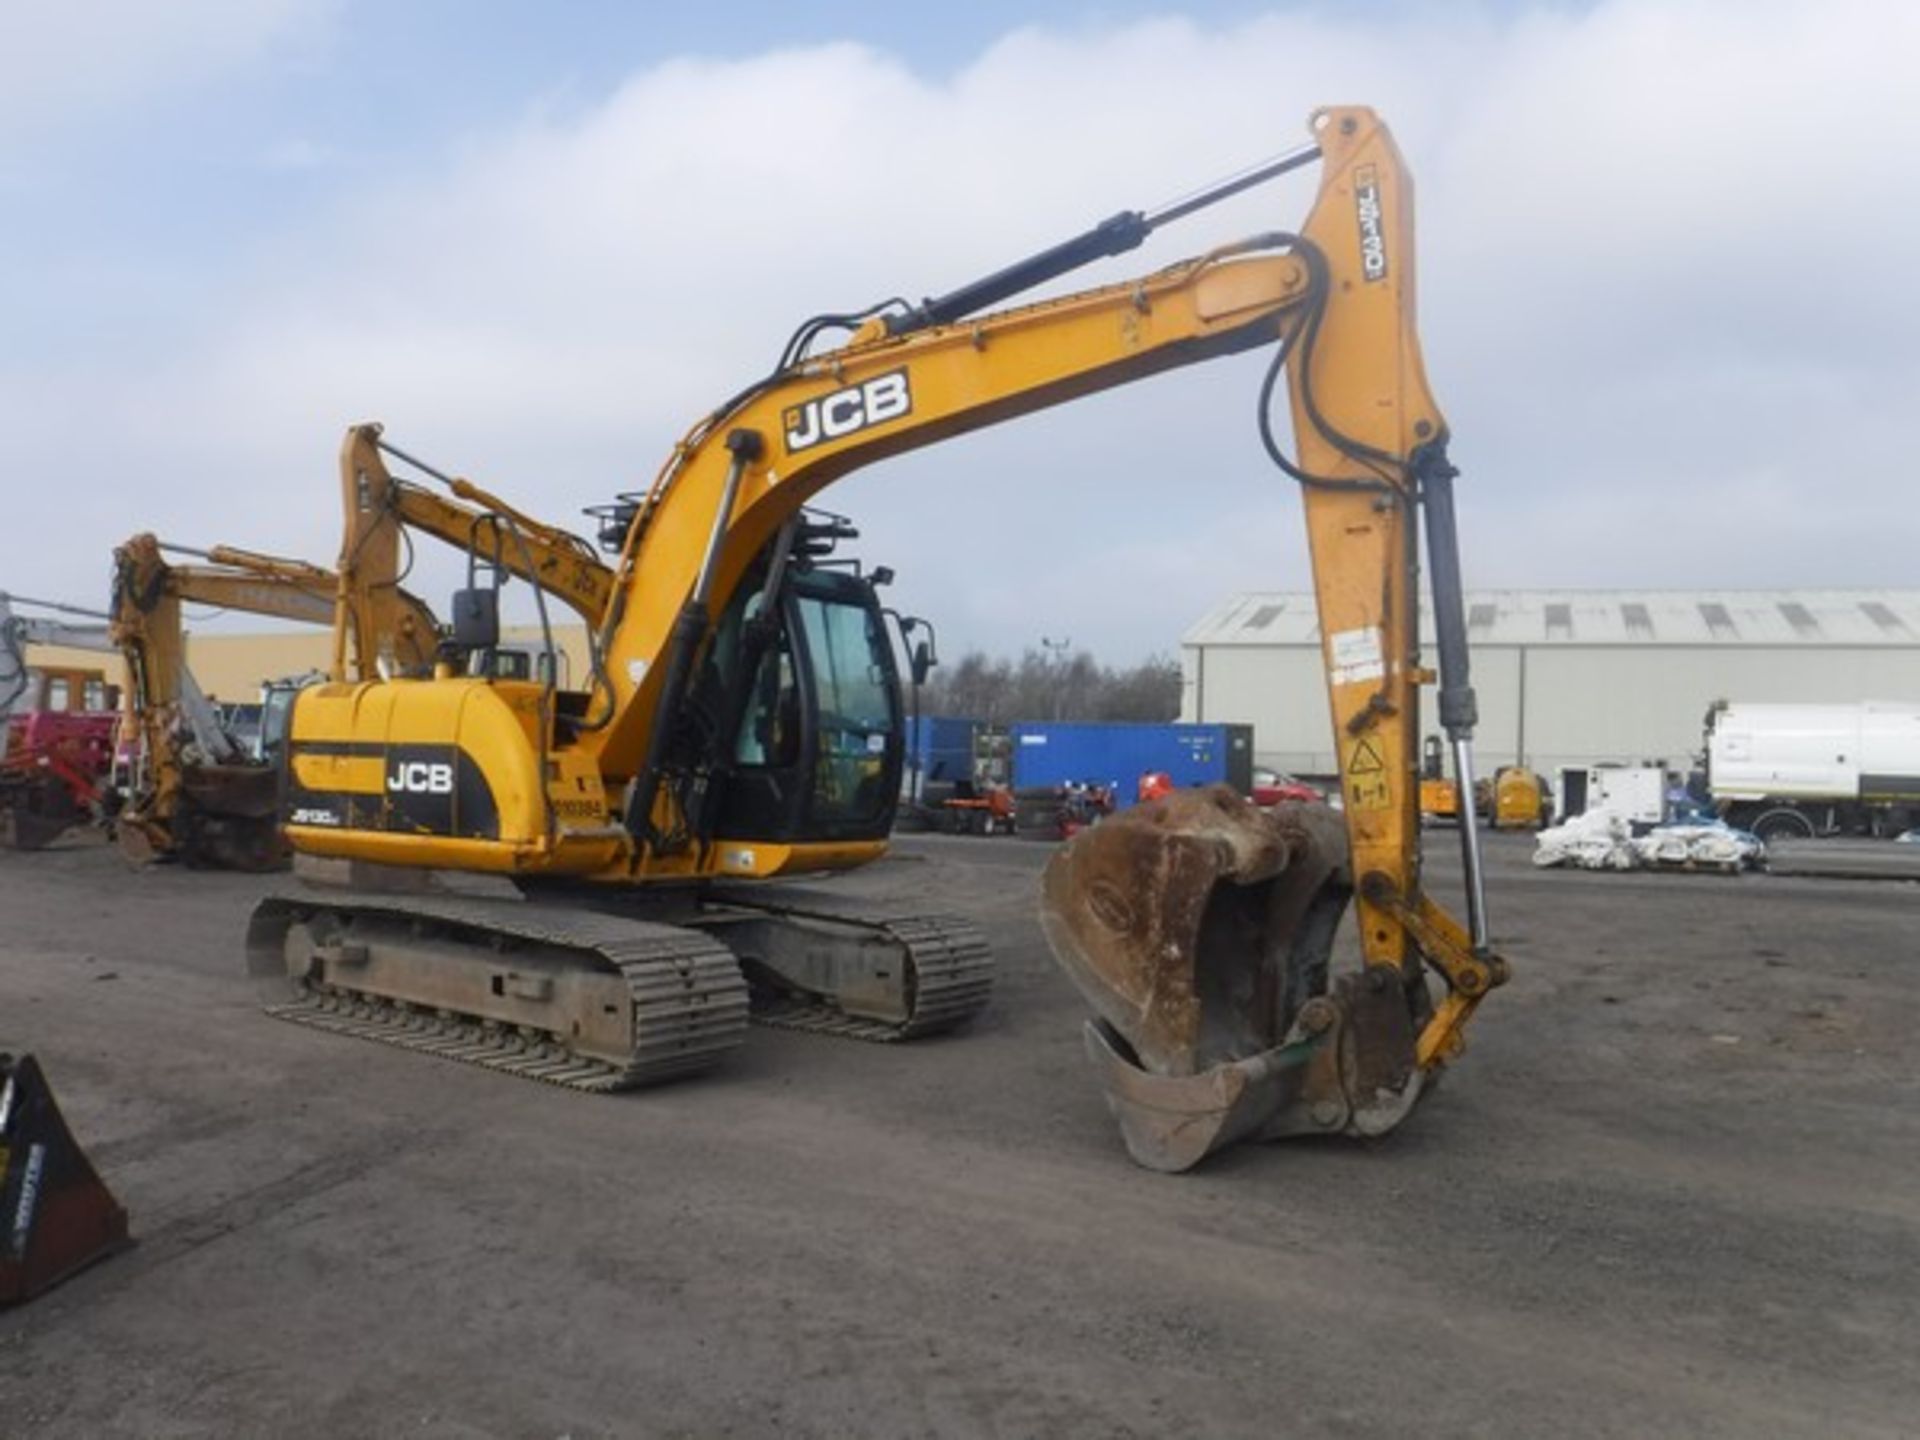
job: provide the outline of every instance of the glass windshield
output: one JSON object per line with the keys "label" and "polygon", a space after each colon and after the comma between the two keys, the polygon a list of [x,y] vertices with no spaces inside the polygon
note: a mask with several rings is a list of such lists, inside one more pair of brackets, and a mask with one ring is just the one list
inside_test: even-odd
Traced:
{"label": "glass windshield", "polygon": [[896,723],[892,695],[884,665],[886,640],[873,613],[861,606],[802,596],[797,603],[817,691],[818,721],[818,760],[814,780],[813,811],[816,818],[862,818],[884,805],[887,752]]}
{"label": "glass windshield", "polygon": [[256,757],[276,764],[284,749],[292,706],[297,694],[297,690],[290,686],[278,686],[267,690],[260,708],[259,728],[252,750]]}

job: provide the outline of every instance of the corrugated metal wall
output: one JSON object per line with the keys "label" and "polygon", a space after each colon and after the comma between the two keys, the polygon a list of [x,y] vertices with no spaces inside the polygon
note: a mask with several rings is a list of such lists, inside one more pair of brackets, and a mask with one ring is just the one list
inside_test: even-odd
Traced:
{"label": "corrugated metal wall", "polygon": [[[1700,749],[1703,714],[1714,699],[1819,703],[1882,700],[1920,702],[1920,647],[1658,647],[1476,646],[1472,659],[1481,719],[1475,742],[1482,770],[1517,761],[1547,773],[1561,766],[1608,760],[1655,759],[1682,766]],[[1308,776],[1332,774],[1331,733],[1319,649],[1311,646],[1264,647],[1185,646],[1182,720],[1253,724],[1257,762]]]}

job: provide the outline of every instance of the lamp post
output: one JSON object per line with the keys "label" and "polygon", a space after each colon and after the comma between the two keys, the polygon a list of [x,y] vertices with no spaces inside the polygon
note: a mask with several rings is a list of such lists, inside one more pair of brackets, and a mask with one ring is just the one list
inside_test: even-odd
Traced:
{"label": "lamp post", "polygon": [[1072,644],[1071,637],[1063,637],[1057,641],[1043,634],[1041,641],[1042,648],[1050,655],[1055,687],[1052,719],[1058,721],[1063,718],[1064,704],[1064,677],[1068,662],[1068,654]]}

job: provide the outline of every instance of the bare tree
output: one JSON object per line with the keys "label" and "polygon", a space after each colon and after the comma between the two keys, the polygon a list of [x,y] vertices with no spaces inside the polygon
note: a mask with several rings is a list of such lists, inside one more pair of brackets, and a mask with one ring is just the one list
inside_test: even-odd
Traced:
{"label": "bare tree", "polygon": [[1085,650],[1061,658],[1037,649],[1028,649],[1017,663],[973,650],[954,663],[936,668],[922,696],[923,713],[963,716],[994,723],[1041,720],[1167,722],[1178,718],[1181,694],[1181,671],[1177,660],[1156,655],[1123,670],[1103,667]]}

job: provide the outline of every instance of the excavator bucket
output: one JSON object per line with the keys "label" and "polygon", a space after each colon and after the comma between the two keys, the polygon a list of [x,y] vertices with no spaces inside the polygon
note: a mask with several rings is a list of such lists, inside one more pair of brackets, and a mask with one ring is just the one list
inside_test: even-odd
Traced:
{"label": "excavator bucket", "polygon": [[86,1266],[128,1244],[128,1216],[97,1175],[67,1127],[37,1064],[31,1057],[12,1058],[0,1054],[0,1307],[27,1301]]}
{"label": "excavator bucket", "polygon": [[202,763],[182,767],[178,791],[171,815],[163,820],[150,809],[129,808],[117,817],[114,836],[127,861],[139,867],[162,858],[177,859],[192,868],[213,868],[262,873],[286,869],[291,859],[278,827],[278,773],[272,766]]}
{"label": "excavator bucket", "polygon": [[1359,1075],[1380,1053],[1411,1062],[1412,1032],[1399,987],[1350,976],[1328,992],[1332,941],[1352,891],[1346,834],[1339,817],[1320,804],[1296,803],[1261,809],[1225,786],[1176,792],[1135,807],[1078,835],[1053,856],[1043,879],[1042,923],[1056,958],[1095,1012],[1085,1038],[1132,1158],[1147,1168],[1179,1172],[1236,1140],[1342,1130],[1361,1119],[1344,1099],[1357,1080],[1363,1090],[1410,1088],[1410,1065],[1393,1064],[1394,1075]]}
{"label": "excavator bucket", "polygon": [[289,853],[280,836],[278,825],[278,772],[272,767],[249,764],[206,764],[186,767],[181,780],[181,803],[177,820],[181,857],[190,866],[220,868],[260,873],[288,868]]}
{"label": "excavator bucket", "polygon": [[27,851],[43,849],[88,818],[75,803],[68,789],[51,775],[0,779],[0,848]]}

